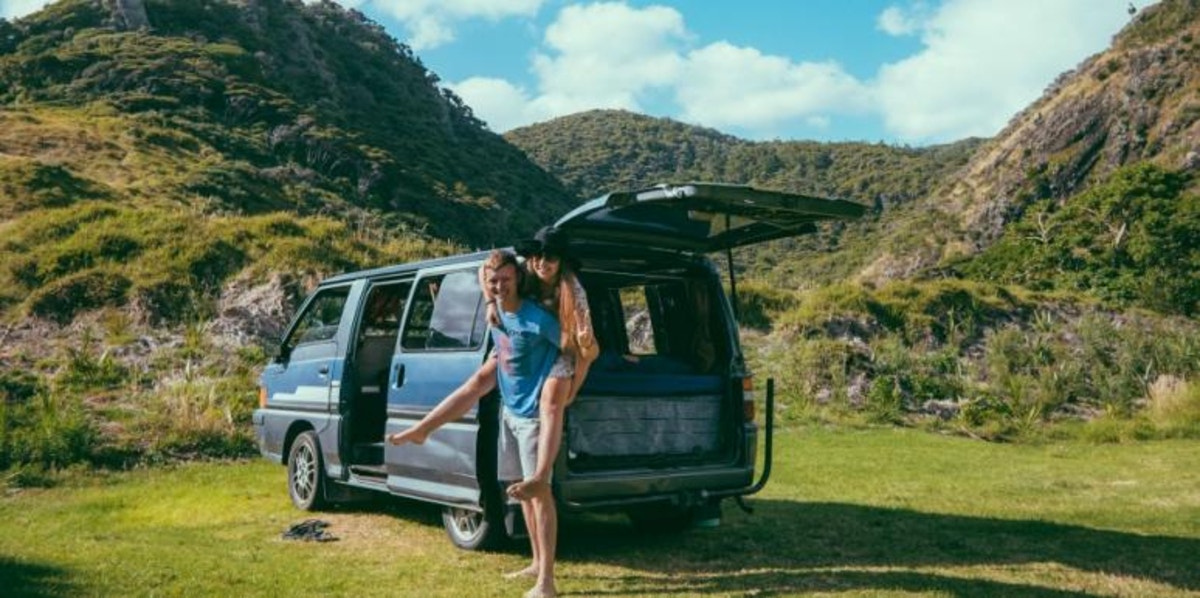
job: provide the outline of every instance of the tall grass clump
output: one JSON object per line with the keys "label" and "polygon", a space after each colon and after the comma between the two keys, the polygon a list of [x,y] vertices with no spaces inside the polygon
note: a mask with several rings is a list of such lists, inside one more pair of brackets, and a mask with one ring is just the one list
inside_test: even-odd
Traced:
{"label": "tall grass clump", "polygon": [[64,395],[52,392],[39,377],[24,371],[6,369],[0,371],[0,470],[31,468],[47,470],[61,468],[87,460],[97,438],[97,431],[80,404]]}
{"label": "tall grass clump", "polygon": [[1147,408],[1147,415],[1150,421],[1167,436],[1200,437],[1200,380],[1194,378],[1190,381],[1170,375],[1161,375],[1148,387]]}

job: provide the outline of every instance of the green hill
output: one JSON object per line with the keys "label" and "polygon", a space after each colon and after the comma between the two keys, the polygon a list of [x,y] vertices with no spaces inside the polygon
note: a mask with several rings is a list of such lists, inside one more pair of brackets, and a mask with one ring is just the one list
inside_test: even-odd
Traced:
{"label": "green hill", "polygon": [[608,180],[639,184],[693,177],[845,197],[875,207],[871,215],[856,223],[832,226],[810,238],[778,242],[738,252],[744,323],[760,331],[746,336],[758,372],[781,380],[785,417],[927,425],[995,439],[1037,436],[1046,422],[1087,421],[1081,434],[1101,441],[1200,432],[1200,380],[1197,270],[1200,266],[1200,207],[1196,173],[1200,165],[1200,86],[1197,77],[1200,1],[1168,0],[1138,13],[1108,49],[1061,76],[995,138],[921,149],[862,144],[747,141],[675,122],[608,110],[575,115],[509,132],[506,137],[580,194],[600,193]]}
{"label": "green hill", "polygon": [[0,226],[10,232],[0,247],[0,305],[11,317],[29,314],[69,321],[75,309],[134,302],[155,317],[178,319],[200,313],[224,283],[248,269],[323,273],[388,262],[410,253],[447,251],[436,240],[481,247],[508,243],[576,203],[563,187],[481,123],[408,50],[360,15],[331,3],[305,4],[295,0],[265,0],[250,2],[150,0],[143,3],[148,27],[128,29],[120,3],[64,0],[22,20],[4,24],[0,60]]}
{"label": "green hill", "polygon": [[[879,284],[893,280],[965,276],[1089,293],[1122,307],[1136,305],[1170,313],[1195,313],[1195,296],[1185,270],[1200,259],[1192,248],[1200,245],[1193,208],[1200,157],[1200,11],[1197,0],[1169,0],[1140,12],[1105,51],[1089,58],[1051,84],[1041,98],[1019,114],[995,138],[917,149],[876,144],[787,141],[750,142],[699,127],[617,111],[597,111],[573,115],[512,131],[505,136],[579,195],[594,195],[613,188],[682,179],[715,180],[842,197],[873,206],[873,214],[857,223],[831,226],[821,235],[744,250],[739,257],[744,275],[760,278],[779,288],[804,289],[849,279]],[[1113,197],[1100,203],[1143,202],[1125,169],[1150,164],[1171,189],[1150,192],[1161,201],[1109,212],[1114,230],[1136,231],[1143,257],[1075,260],[1070,277],[1057,275],[1049,262],[1029,263],[1035,253],[1012,239],[1039,227],[1070,228],[1093,218],[1097,195]],[[979,258],[988,265],[961,266],[1002,239],[1002,245]],[[1068,239],[1091,246],[1102,242],[1062,235],[1057,252],[1061,254]],[[1097,253],[1100,248],[1080,246],[1073,250]],[[1171,265],[1168,273],[1150,263]]]}
{"label": "green hill", "polygon": [[611,190],[651,185],[660,182],[697,180],[747,184],[766,188],[846,198],[874,207],[870,215],[858,222],[830,225],[824,233],[810,238],[784,240],[740,251],[738,261],[749,273],[795,289],[842,280],[864,266],[878,235],[897,224],[887,215],[897,207],[927,195],[966,163],[983,140],[971,139],[943,146],[912,148],[863,143],[824,143],[805,141],[751,142],[668,119],[654,118],[623,111],[600,110],[576,114],[512,131],[504,136],[580,196],[596,196]]}
{"label": "green hill", "polygon": [[184,458],[252,454],[246,423],[256,402],[255,375],[301,297],[324,274],[511,242],[592,195],[667,181],[706,180],[849,198],[873,208],[859,222],[832,224],[807,238],[778,241],[736,252],[745,346],[757,375],[778,378],[781,420],[917,425],[984,438],[1055,437],[1062,421],[1099,442],[1163,436],[1200,437],[1199,207],[1195,172],[1200,166],[1200,83],[1197,78],[1200,0],[1166,0],[1140,13],[1107,50],[1066,73],[994,138],[919,149],[867,143],[753,142],[677,122],[618,111],[589,111],[495,136],[405,48],[356,11],[291,0],[62,0],[27,18],[0,22],[0,468],[18,483],[45,483],[45,472],[80,463],[118,467]]}
{"label": "green hill", "polygon": [[410,51],[356,11],[296,0],[61,0],[25,18],[0,22],[0,469],[31,464],[50,468],[83,460],[114,465],[197,454],[244,454],[248,449],[245,422],[255,400],[254,373],[307,290],[325,274],[510,243],[578,203],[568,190],[481,123]]}

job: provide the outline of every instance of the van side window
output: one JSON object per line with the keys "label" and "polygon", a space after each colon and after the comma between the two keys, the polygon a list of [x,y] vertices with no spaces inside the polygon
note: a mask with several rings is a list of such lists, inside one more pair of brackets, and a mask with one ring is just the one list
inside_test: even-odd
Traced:
{"label": "van side window", "polygon": [[471,269],[440,275],[424,277],[418,281],[408,318],[403,330],[402,347],[407,350],[418,350],[477,349],[483,341],[485,325],[481,305],[482,295],[475,270]]}
{"label": "van side window", "polygon": [[349,291],[349,286],[322,291],[311,301],[293,329],[285,344],[290,351],[301,345],[332,340],[336,335],[342,317]]}
{"label": "van side window", "polygon": [[401,283],[388,283],[372,286],[369,292],[360,327],[360,338],[369,338],[389,336],[394,340],[400,328],[400,322],[412,282]]}

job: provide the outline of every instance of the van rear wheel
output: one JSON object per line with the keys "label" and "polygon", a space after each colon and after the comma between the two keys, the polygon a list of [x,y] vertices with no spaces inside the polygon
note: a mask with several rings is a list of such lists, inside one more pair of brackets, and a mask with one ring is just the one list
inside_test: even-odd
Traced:
{"label": "van rear wheel", "polygon": [[317,510],[325,506],[324,492],[327,483],[320,451],[320,446],[315,432],[309,430],[300,434],[292,444],[288,460],[288,485],[289,495],[296,508],[307,511]]}
{"label": "van rear wheel", "polygon": [[445,529],[452,543],[459,548],[466,550],[479,550],[495,547],[501,541],[504,534],[503,524],[498,519],[485,512],[455,507],[444,507],[442,517]]}

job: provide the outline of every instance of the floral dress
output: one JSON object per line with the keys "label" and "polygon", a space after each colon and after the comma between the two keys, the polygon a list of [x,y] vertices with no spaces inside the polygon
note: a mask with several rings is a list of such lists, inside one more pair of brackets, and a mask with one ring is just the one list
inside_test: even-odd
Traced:
{"label": "floral dress", "polygon": [[[585,351],[595,345],[595,340],[586,293],[576,276],[570,276],[569,281],[572,287],[575,300],[573,305],[576,325],[576,340],[581,350]],[[552,368],[549,377],[556,378],[573,377],[575,373],[577,356],[575,352],[561,351]],[[542,305],[552,313],[557,315],[558,289],[552,296],[543,298]]]}

